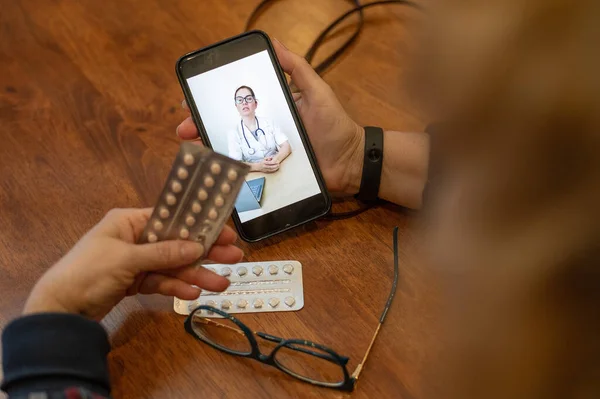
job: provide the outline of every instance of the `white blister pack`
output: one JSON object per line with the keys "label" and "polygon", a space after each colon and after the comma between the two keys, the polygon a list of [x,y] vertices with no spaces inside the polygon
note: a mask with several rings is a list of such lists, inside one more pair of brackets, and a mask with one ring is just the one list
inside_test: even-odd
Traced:
{"label": "white blister pack", "polygon": [[[256,262],[240,263],[235,265],[215,264],[208,264],[203,266],[227,278],[232,282],[225,292],[217,293],[203,290],[198,300],[188,301],[174,298],[174,311],[180,314],[187,315],[197,307],[201,305],[208,305],[232,314],[268,312],[295,311],[302,309],[304,305],[304,301],[302,277],[302,265],[296,261],[271,261],[267,262]],[[219,318],[222,316],[203,310],[201,316],[209,318]]]}

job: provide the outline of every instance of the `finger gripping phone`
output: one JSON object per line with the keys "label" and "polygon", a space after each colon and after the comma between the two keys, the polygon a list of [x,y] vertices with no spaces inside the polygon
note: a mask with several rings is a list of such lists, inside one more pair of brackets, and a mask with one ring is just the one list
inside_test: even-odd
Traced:
{"label": "finger gripping phone", "polygon": [[330,210],[331,202],[321,173],[285,77],[269,38],[263,31],[251,31],[182,56],[176,63],[176,72],[201,139],[212,150],[249,165],[250,171],[237,198],[232,216],[240,236],[247,241],[254,242],[296,227],[325,215]]}

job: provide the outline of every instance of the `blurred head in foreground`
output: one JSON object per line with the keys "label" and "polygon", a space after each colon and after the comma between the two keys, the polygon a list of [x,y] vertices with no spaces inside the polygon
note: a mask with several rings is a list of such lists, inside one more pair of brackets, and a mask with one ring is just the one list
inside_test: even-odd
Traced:
{"label": "blurred head in foreground", "polygon": [[441,166],[445,184],[436,194],[430,252],[434,266],[457,277],[447,287],[446,336],[450,350],[448,363],[439,364],[445,373],[443,398],[513,399],[600,398],[600,73],[600,1],[594,0],[448,0],[430,5],[433,15],[422,72],[427,84],[431,111],[448,123],[433,139],[442,152]]}

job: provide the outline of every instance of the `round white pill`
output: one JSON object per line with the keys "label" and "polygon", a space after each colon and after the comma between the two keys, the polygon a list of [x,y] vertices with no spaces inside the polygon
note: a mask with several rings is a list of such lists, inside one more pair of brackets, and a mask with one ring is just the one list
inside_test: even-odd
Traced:
{"label": "round white pill", "polygon": [[159,216],[164,219],[168,218],[170,214],[169,210],[163,207],[159,211]]}
{"label": "round white pill", "polygon": [[183,180],[187,178],[188,176],[188,171],[184,168],[183,167],[178,169],[177,174],[178,178]]}
{"label": "round white pill", "polygon": [[185,154],[183,158],[184,163],[189,166],[194,164],[194,159],[193,155],[189,154]]}
{"label": "round white pill", "polygon": [[212,228],[212,226],[208,223],[210,222],[205,222],[205,223],[200,229],[201,234],[207,234]]}
{"label": "round white pill", "polygon": [[253,272],[256,276],[260,276],[262,274],[263,270],[264,269],[260,266],[254,266],[252,270]]}
{"label": "round white pill", "polygon": [[277,265],[270,265],[268,269],[270,274],[272,275],[276,275],[278,273],[279,269]]}
{"label": "round white pill", "polygon": [[221,275],[227,277],[231,275],[232,271],[233,270],[229,267],[225,267],[221,269]]}
{"label": "round white pill", "polygon": [[205,186],[210,188],[214,186],[215,182],[215,181],[212,177],[208,176],[204,178],[204,184]]}
{"label": "round white pill", "polygon": [[288,296],[290,297],[286,297],[284,301],[285,303],[288,307],[292,307],[295,303],[296,302],[294,297]]}
{"label": "round white pill", "polygon": [[212,220],[218,219],[217,218],[218,214],[216,210],[215,209],[211,209],[208,214],[208,218]]}
{"label": "round white pill", "polygon": [[221,191],[226,194],[230,193],[231,191],[231,185],[227,183],[223,183],[221,186]]}
{"label": "round white pill", "polygon": [[237,269],[237,274],[242,277],[246,275],[248,271],[246,267],[242,266]]}
{"label": "round white pill", "polygon": [[234,169],[230,169],[228,172],[227,176],[231,181],[235,181],[237,179],[238,175],[238,174]]}
{"label": "round white pill", "polygon": [[210,168],[211,172],[216,175],[220,173],[221,171],[221,167],[217,162],[213,162]]}
{"label": "round white pill", "polygon": [[292,274],[294,270],[294,269],[293,265],[289,264],[285,264],[283,268],[283,271],[288,274]]}
{"label": "round white pill", "polygon": [[248,303],[248,301],[244,299],[240,299],[239,301],[238,299],[236,306],[241,309],[245,309],[247,307]]}
{"label": "round white pill", "polygon": [[253,303],[254,308],[255,308],[259,309],[263,307],[265,301],[259,298],[257,299],[255,299]]}
{"label": "round white pill", "polygon": [[156,234],[152,233],[148,233],[147,240],[148,238],[148,242],[153,243],[155,243],[156,242],[158,238]]}
{"label": "round white pill", "polygon": [[221,303],[221,308],[227,310],[231,308],[232,304],[233,303],[229,300],[223,300]]}
{"label": "round white pill", "polygon": [[192,226],[194,225],[196,220],[195,219],[193,216],[190,215],[186,217],[185,221],[187,225],[191,227]]}
{"label": "round white pill", "polygon": [[158,231],[162,230],[163,227],[163,223],[161,221],[157,220],[158,221],[155,221],[153,225],[154,229]]}
{"label": "round white pill", "polygon": [[222,207],[224,204],[224,198],[220,195],[215,198],[215,206],[220,207]]}
{"label": "round white pill", "polygon": [[202,209],[201,205],[196,201],[194,201],[192,205],[191,209],[193,213],[199,213]]}
{"label": "round white pill", "polygon": [[166,199],[167,204],[170,205],[175,205],[177,201],[176,198],[173,194],[167,194]]}
{"label": "round white pill", "polygon": [[[217,304],[214,300],[210,300],[206,302],[207,307],[208,306],[215,307],[217,306]],[[207,309],[207,313],[212,315],[213,313],[214,315],[214,311]]]}
{"label": "round white pill", "polygon": [[199,305],[197,301],[193,301],[189,303],[188,308],[190,312],[194,311]]}
{"label": "round white pill", "polygon": [[198,192],[198,199],[202,201],[206,200],[208,198],[208,194],[204,189],[200,189]]}
{"label": "round white pill", "polygon": [[177,181],[173,181],[171,185],[171,189],[174,193],[178,193],[181,192],[182,188],[182,184]]}
{"label": "round white pill", "polygon": [[273,308],[275,308],[280,304],[280,300],[277,298],[271,298],[269,301],[269,305]]}
{"label": "round white pill", "polygon": [[180,238],[185,239],[189,238],[189,230],[186,228],[182,228],[179,234]]}

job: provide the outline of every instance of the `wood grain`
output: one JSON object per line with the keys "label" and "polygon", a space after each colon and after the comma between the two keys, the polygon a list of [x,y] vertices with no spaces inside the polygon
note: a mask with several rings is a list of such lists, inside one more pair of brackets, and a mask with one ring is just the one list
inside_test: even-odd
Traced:
{"label": "wood grain", "polygon": [[[0,327],[19,315],[26,297],[37,278],[76,242],[79,237],[113,207],[152,207],[178,146],[174,128],[187,116],[180,106],[182,95],[174,73],[175,60],[182,54],[240,32],[257,1],[223,0],[184,1],[162,0],[82,1],[56,0],[3,1],[0,10],[0,293]],[[369,211],[352,220],[316,223],[256,245],[242,245],[249,261],[295,259],[303,263],[306,307],[297,313],[248,315],[239,317],[252,328],[285,337],[303,338],[322,343],[350,357],[351,373],[367,349],[392,282],[392,228],[401,226],[401,279],[399,292],[353,397],[419,398],[427,344],[432,335],[427,314],[433,288],[425,270],[404,261],[411,242],[410,218],[398,207],[386,207]],[[110,333],[113,346],[109,364],[116,398],[260,397],[347,397],[336,391],[313,387],[251,360],[235,358],[198,343],[183,331],[183,319],[172,311],[172,298],[142,297],[127,298],[102,322]],[[362,124],[375,124],[394,130],[421,130],[423,125],[403,89],[403,69],[410,58],[411,28],[416,13],[398,6],[368,10],[365,32],[349,54],[325,76],[352,117]],[[325,25],[349,7],[345,0],[312,1],[278,1],[255,25],[286,44],[289,48],[302,54]],[[318,61],[345,37],[341,33],[328,42]]]}

